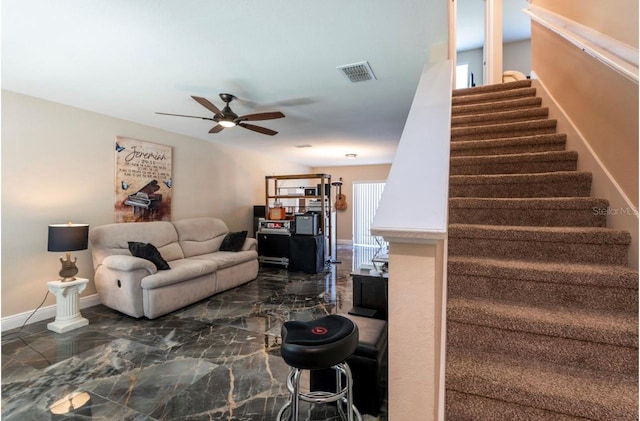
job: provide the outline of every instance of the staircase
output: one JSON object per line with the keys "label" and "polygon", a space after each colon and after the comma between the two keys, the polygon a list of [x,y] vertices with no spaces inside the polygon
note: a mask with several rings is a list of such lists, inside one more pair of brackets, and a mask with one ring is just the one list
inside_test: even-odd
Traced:
{"label": "staircase", "polygon": [[638,420],[638,272],[626,266],[630,235],[626,232],[606,228],[605,212],[595,212],[608,206],[607,200],[590,197],[591,174],[576,170],[577,153],[565,150],[566,135],[556,133],[556,121],[549,118],[529,80],[453,91],[451,146],[447,325],[446,420]]}

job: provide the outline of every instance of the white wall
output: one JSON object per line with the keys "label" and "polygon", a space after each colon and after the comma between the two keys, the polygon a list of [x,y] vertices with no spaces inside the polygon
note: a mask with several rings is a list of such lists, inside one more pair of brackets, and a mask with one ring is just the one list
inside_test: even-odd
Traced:
{"label": "white wall", "polygon": [[[503,70],[517,70],[529,76],[531,72],[531,39],[503,44]],[[475,84],[478,86],[482,85],[484,68],[483,63],[483,48],[457,52],[456,63],[457,65],[465,63],[469,65],[469,71],[474,73]]]}
{"label": "white wall", "polygon": [[[232,230],[252,229],[253,205],[264,203],[264,176],[270,174],[307,173],[310,168],[219,143],[201,140],[2,90],[2,154],[1,158],[2,192],[2,270],[2,317],[33,310],[42,300],[47,290],[46,281],[56,280],[60,265],[57,253],[47,253],[47,226],[51,223],[78,222],[96,226],[114,222],[114,144],[116,135],[172,146],[173,162],[173,176],[172,219],[202,216],[216,216],[224,219]],[[94,294],[91,255],[89,250],[71,253],[78,258],[79,276],[92,279],[82,296]],[[55,304],[55,299],[50,294],[44,306]]]}
{"label": "white wall", "polygon": [[504,44],[503,49],[503,70],[516,70],[521,72],[528,76],[531,74],[531,39]]}
{"label": "white wall", "polygon": [[477,87],[483,84],[483,52],[482,48],[469,50],[457,52],[456,65],[464,64],[468,64],[469,72],[474,74],[474,80]]}

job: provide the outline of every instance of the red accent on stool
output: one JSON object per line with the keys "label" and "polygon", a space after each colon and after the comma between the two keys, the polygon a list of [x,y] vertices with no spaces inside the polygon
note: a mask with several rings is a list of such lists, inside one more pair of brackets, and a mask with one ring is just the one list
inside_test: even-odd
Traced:
{"label": "red accent on stool", "polygon": [[328,329],[327,328],[318,326],[319,327],[314,327],[311,331],[313,334],[318,335],[323,335],[328,333]]}

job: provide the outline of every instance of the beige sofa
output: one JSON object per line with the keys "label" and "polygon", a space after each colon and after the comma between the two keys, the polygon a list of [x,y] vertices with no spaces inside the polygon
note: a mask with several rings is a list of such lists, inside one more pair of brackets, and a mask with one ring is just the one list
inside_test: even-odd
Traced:
{"label": "beige sofa", "polygon": [[[258,277],[257,240],[247,237],[241,250],[236,252],[218,250],[229,230],[222,220],[211,217],[167,221],[110,224],[93,228],[90,233],[96,288],[101,300],[104,305],[131,316],[153,319],[249,281]],[[158,270],[152,262],[130,254],[128,242],[152,243],[170,266],[170,270]]]}

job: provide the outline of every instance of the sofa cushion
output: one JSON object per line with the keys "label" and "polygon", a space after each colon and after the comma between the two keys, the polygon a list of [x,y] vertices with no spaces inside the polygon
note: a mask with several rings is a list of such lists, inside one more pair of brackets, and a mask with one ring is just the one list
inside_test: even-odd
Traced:
{"label": "sofa cushion", "polygon": [[185,257],[178,242],[178,234],[173,224],[167,221],[154,221],[152,222],[118,223],[99,226],[90,230],[90,237],[94,269],[99,266],[104,258],[110,255],[129,255],[128,241],[131,241],[154,244],[164,259],[168,262]]}
{"label": "sofa cushion", "polygon": [[173,222],[178,235],[178,239],[183,251],[185,257],[189,257],[207,254],[218,251],[222,242],[229,230],[225,223],[221,219],[210,217],[205,217],[201,218],[195,218],[176,221]]}
{"label": "sofa cushion", "polygon": [[220,247],[220,251],[224,251],[237,252],[242,249],[246,239],[248,231],[241,231],[239,232],[231,232],[226,235],[222,242]]}
{"label": "sofa cushion", "polygon": [[152,263],[144,259],[128,255],[121,255],[116,254],[105,257],[101,264],[107,268],[119,271],[134,271],[138,269],[146,269],[150,274],[157,273],[157,267]]}
{"label": "sofa cushion", "polygon": [[141,287],[144,289],[151,289],[160,288],[164,286],[187,281],[194,278],[211,273],[216,272],[218,268],[217,262],[208,260],[182,259],[180,260],[172,261],[172,270],[158,272],[154,274],[147,276],[141,280]]}
{"label": "sofa cushion", "polygon": [[150,243],[134,242],[128,242],[129,250],[133,256],[142,258],[151,262],[155,265],[158,270],[168,270],[172,268],[169,265],[162,257],[160,253],[154,245]]}
{"label": "sofa cushion", "polygon": [[249,261],[257,259],[257,252],[254,250],[246,250],[248,251],[230,252],[220,251],[203,255],[195,256],[188,259],[199,260],[205,260],[215,262],[218,268],[220,269],[232,266]]}

